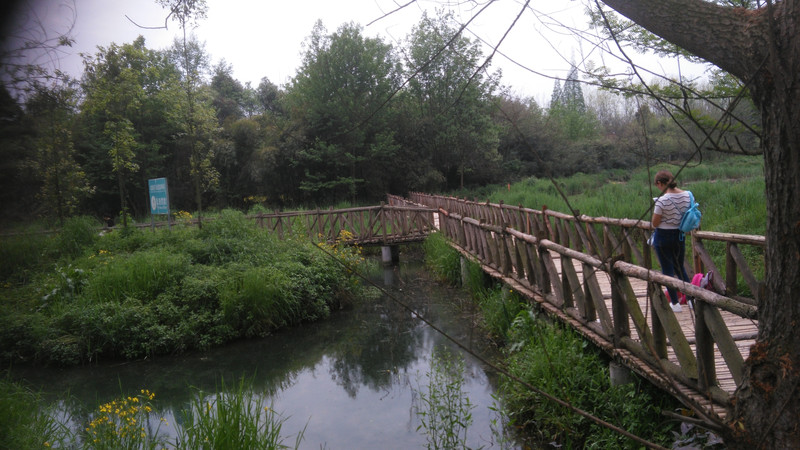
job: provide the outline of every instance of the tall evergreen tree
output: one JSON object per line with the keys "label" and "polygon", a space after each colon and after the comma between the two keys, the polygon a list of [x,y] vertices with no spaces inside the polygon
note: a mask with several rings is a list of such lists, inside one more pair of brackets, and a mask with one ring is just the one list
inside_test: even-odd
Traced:
{"label": "tall evergreen tree", "polygon": [[63,224],[64,220],[76,211],[81,201],[94,192],[77,160],[72,134],[77,95],[75,89],[61,85],[46,87],[40,85],[26,104],[26,120],[31,121],[30,128],[35,131],[35,138],[28,143],[32,144],[30,164],[36,177],[40,181],[39,196],[47,215],[53,215]]}
{"label": "tall evergreen tree", "polygon": [[302,130],[303,142],[294,159],[296,167],[301,167],[303,171],[299,186],[309,199],[322,200],[353,200],[365,196],[377,197],[385,192],[382,180],[396,149],[390,119],[392,110],[384,107],[384,103],[398,87],[400,76],[400,67],[395,58],[391,46],[378,38],[366,38],[360,27],[353,24],[342,25],[336,32],[329,34],[318,21],[307,43],[307,50],[297,75],[293,80],[286,99],[296,129]]}
{"label": "tall evergreen tree", "polygon": [[454,27],[451,14],[442,13],[434,19],[425,14],[407,38],[407,71],[413,75],[408,84],[409,101],[414,105],[411,112],[416,123],[409,144],[419,149],[421,161],[429,161],[432,167],[439,172],[444,184],[428,188],[463,187],[469,177],[475,182],[488,181],[499,167],[500,157],[497,151],[498,140],[497,129],[491,118],[491,112],[494,106],[492,95],[497,84],[493,76],[486,76],[485,68],[479,70],[483,62],[480,46],[462,35],[459,29]]}

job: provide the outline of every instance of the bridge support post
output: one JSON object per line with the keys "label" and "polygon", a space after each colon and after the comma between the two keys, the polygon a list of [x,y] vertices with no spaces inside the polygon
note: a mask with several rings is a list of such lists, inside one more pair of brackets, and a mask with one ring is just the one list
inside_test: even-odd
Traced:
{"label": "bridge support post", "polygon": [[384,265],[384,286],[393,286],[394,284],[394,268],[387,265]]}
{"label": "bridge support post", "polygon": [[399,247],[395,245],[386,245],[381,247],[382,261],[383,265],[391,265],[396,264],[399,260]]}
{"label": "bridge support post", "polygon": [[629,369],[623,365],[618,363],[615,361],[611,361],[609,367],[610,379],[612,386],[619,386],[631,383],[635,380],[634,379]]}

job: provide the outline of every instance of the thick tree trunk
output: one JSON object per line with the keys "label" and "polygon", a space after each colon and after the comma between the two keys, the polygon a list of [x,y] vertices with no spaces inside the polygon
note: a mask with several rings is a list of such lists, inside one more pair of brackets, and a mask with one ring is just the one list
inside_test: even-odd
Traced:
{"label": "thick tree trunk", "polygon": [[725,443],[732,448],[796,448],[800,442],[800,311],[800,157],[800,13],[797,9],[798,0],[785,0],[757,11],[720,7],[703,0],[602,0],[606,4],[650,31],[704,58],[749,83],[754,100],[761,110],[763,126],[762,147],[764,153],[767,204],[766,277],[759,307],[759,334],[746,363],[744,382],[737,391]]}

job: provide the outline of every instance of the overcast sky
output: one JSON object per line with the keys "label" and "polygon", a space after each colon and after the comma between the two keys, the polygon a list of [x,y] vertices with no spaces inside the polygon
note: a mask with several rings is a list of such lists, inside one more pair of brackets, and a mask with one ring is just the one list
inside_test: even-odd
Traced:
{"label": "overcast sky", "polygon": [[[255,88],[264,76],[281,86],[295,75],[300,62],[303,42],[317,20],[321,20],[330,33],[344,23],[351,22],[362,25],[366,36],[379,36],[389,42],[399,44],[419,20],[425,8],[432,14],[435,7],[446,5],[446,1],[421,0],[383,18],[409,0],[207,0],[209,14],[194,31],[215,63],[223,59],[232,66],[234,77],[243,83],[250,81]],[[585,41],[581,41],[559,24],[578,29],[587,29],[583,1],[563,0],[530,2],[536,10],[527,9],[504,41],[493,61],[492,68],[503,70],[502,82],[518,95],[534,97],[538,101],[548,101],[555,80],[546,77],[565,77],[571,62],[587,58],[597,65],[610,62]],[[154,0],[23,0],[35,3],[39,18],[48,29],[63,33],[74,19],[75,27],[72,33],[77,42],[59,61],[61,68],[77,76],[83,69],[78,53],[95,53],[97,46],[130,43],[139,35],[144,35],[148,48],[161,49],[169,47],[180,30],[176,22],[168,22],[168,29],[148,30],[136,26],[155,27],[164,25],[166,13]],[[520,11],[521,3],[517,0],[501,0],[493,3],[470,24],[466,36],[496,45]],[[456,17],[465,22],[479,12],[472,4],[457,6],[460,2],[451,1]],[[657,70],[677,73],[677,62],[668,60],[655,62]],[[536,71],[541,75],[522,69],[520,65]],[[483,54],[488,55],[491,50],[487,46]],[[17,16],[14,20],[18,22],[25,18]]]}

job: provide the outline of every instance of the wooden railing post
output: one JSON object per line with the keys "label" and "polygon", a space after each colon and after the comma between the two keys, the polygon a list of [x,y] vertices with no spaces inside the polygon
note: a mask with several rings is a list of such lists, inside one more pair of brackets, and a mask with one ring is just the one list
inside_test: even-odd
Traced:
{"label": "wooden railing post", "polygon": [[732,247],[736,245],[730,242],[726,242],[726,273],[725,282],[728,295],[734,295],[738,292],[736,263],[732,251]]}
{"label": "wooden railing post", "polygon": [[668,354],[667,343],[667,337],[665,328],[659,316],[656,312],[654,303],[659,298],[661,287],[657,284],[653,282],[647,282],[648,299],[648,303],[651,313],[651,328],[653,336],[653,343],[656,356],[660,358],[667,358]]}
{"label": "wooden railing post", "polygon": [[707,390],[716,384],[716,371],[714,347],[714,341],[710,330],[706,323],[705,316],[705,309],[712,308],[701,301],[696,301],[694,310],[696,322],[695,332],[696,344],[696,356],[698,368],[698,383],[701,390]]}
{"label": "wooden railing post", "polygon": [[621,286],[619,279],[620,275],[615,272],[609,263],[607,271],[610,276],[611,280],[612,313],[613,321],[613,343],[615,348],[623,348],[622,340],[626,337],[630,337],[630,327],[628,317],[628,309]]}

